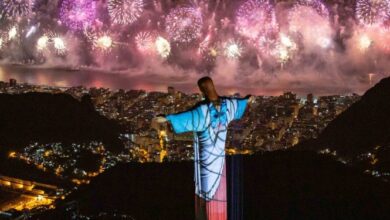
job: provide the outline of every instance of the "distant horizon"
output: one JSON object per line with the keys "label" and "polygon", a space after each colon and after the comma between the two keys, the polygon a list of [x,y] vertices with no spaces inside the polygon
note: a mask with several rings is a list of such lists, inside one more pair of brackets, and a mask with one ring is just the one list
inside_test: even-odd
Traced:
{"label": "distant horizon", "polygon": [[[165,77],[161,78],[161,74],[151,74],[143,76],[125,71],[111,71],[100,69],[96,69],[81,67],[79,69],[73,68],[36,66],[24,65],[10,65],[0,64],[0,81],[8,82],[12,78],[16,79],[19,83],[25,83],[33,85],[60,87],[73,87],[82,86],[88,88],[107,88],[113,90],[123,89],[126,90],[144,90],[148,92],[166,92],[169,85],[172,86],[177,90],[189,94],[199,93],[196,83],[198,78],[204,75],[200,75],[196,78],[192,76],[192,79],[180,77]],[[372,82],[367,85],[353,88],[347,86],[343,88],[338,85],[328,85],[316,86],[309,83],[305,84],[301,82],[293,83],[291,88],[287,87],[283,88],[274,86],[265,85],[265,88],[246,88],[242,85],[235,86],[219,83],[224,79],[215,78],[215,83],[221,95],[231,95],[238,93],[243,96],[249,94],[259,96],[277,96],[281,95],[285,92],[291,92],[295,94],[299,97],[304,97],[310,93],[316,96],[341,95],[346,95],[355,94],[362,95],[370,88],[382,79],[388,77],[385,75],[381,76],[375,76],[371,78]]]}

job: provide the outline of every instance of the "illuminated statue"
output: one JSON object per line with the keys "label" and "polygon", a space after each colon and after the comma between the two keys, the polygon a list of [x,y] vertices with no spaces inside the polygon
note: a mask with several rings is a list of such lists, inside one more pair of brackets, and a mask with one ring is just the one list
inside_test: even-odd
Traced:
{"label": "illuminated statue", "polygon": [[204,77],[198,81],[198,85],[205,97],[205,101],[201,102],[191,109],[187,111],[162,117],[158,117],[153,120],[154,125],[169,122],[175,133],[194,132],[194,138],[195,185],[196,201],[196,219],[221,220],[227,219],[227,199],[226,176],[225,151],[225,144],[228,126],[231,121],[239,119],[244,115],[248,102],[253,101],[251,96],[241,99],[220,97],[216,91],[212,80],[208,77]]}

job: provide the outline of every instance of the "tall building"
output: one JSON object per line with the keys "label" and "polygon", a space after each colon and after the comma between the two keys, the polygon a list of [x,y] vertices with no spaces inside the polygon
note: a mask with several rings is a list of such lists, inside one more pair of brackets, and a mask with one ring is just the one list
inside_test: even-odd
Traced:
{"label": "tall building", "polygon": [[311,93],[307,95],[307,104],[313,104],[314,102],[314,97],[312,93]]}
{"label": "tall building", "polygon": [[9,81],[9,86],[11,87],[15,87],[17,84],[17,80],[16,79],[12,79],[12,77]]}
{"label": "tall building", "polygon": [[175,88],[171,86],[169,86],[168,89],[168,94],[171,95],[175,95]]}
{"label": "tall building", "polygon": [[295,94],[291,92],[288,91],[283,93],[283,97],[288,100],[294,99],[295,101],[296,97],[296,94]]}

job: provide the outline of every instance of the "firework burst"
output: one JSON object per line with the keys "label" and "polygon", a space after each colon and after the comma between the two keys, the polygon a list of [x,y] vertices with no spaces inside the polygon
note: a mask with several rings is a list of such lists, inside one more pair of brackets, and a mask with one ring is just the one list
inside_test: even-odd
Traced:
{"label": "firework burst", "polygon": [[85,37],[86,37],[91,44],[93,50],[97,50],[103,52],[107,52],[111,51],[114,46],[115,43],[110,33],[108,32],[100,32],[95,30],[89,29],[85,29],[84,32]]}
{"label": "firework burst", "polygon": [[112,38],[107,34],[103,34],[96,39],[93,44],[95,49],[102,50],[100,51],[106,52],[110,51],[112,48],[114,43]]}
{"label": "firework burst", "polygon": [[202,15],[200,9],[191,8],[187,7],[183,7],[181,8],[172,9],[167,16],[165,21],[166,27],[166,31],[170,37],[171,41],[181,43],[190,43],[198,39],[201,35],[202,30],[203,26],[203,22]]}
{"label": "firework burst", "polygon": [[156,50],[159,55],[163,58],[166,58],[170,55],[171,49],[170,43],[164,38],[160,36],[159,35],[156,39],[155,44]]}
{"label": "firework burst", "polygon": [[258,38],[252,45],[257,51],[259,53],[264,56],[268,56],[273,54],[273,52],[277,46],[278,43],[277,38],[272,38],[268,37],[262,36]]}
{"label": "firework burst", "polygon": [[278,60],[281,64],[285,64],[290,58],[289,52],[287,48],[283,47],[279,47],[281,48],[278,48],[277,52],[277,56]]}
{"label": "firework burst", "polygon": [[109,0],[108,3],[108,9],[112,22],[116,24],[125,25],[131,24],[138,20],[142,14],[144,9],[144,4],[143,0]]}
{"label": "firework burst", "polygon": [[217,48],[213,47],[211,47],[210,49],[209,47],[208,56],[212,58],[216,58],[218,56],[218,52]]}
{"label": "firework burst", "polygon": [[254,41],[258,40],[259,37],[264,36],[270,33],[273,33],[277,31],[278,27],[276,20],[275,13],[273,6],[266,0],[248,0],[240,6],[237,12],[236,17],[236,23],[235,28],[238,33],[244,37]]}
{"label": "firework burst", "polygon": [[367,35],[363,35],[359,37],[358,44],[360,46],[358,46],[360,50],[365,51],[372,45],[372,41]]}
{"label": "firework burst", "polygon": [[67,50],[65,41],[62,37],[58,36],[54,36],[52,39],[53,46],[57,54],[62,55],[64,55],[65,54]]}
{"label": "firework burst", "polygon": [[227,58],[232,59],[237,59],[240,57],[241,57],[243,50],[242,46],[240,42],[237,42],[233,40],[230,40],[226,42],[224,46],[224,53]]}
{"label": "firework burst", "polygon": [[95,1],[91,0],[64,0],[61,5],[60,12],[60,17],[62,22],[69,28],[75,30],[81,30],[90,26],[94,21],[96,17],[96,8]]}
{"label": "firework burst", "polygon": [[49,40],[49,37],[46,35],[44,35],[40,37],[37,41],[36,47],[38,51],[41,51],[47,48]]}
{"label": "firework burst", "polygon": [[366,25],[370,25],[381,24],[390,17],[390,5],[388,0],[357,0],[356,5],[356,17],[361,24]]}
{"label": "firework burst", "polygon": [[211,38],[211,34],[208,34],[202,41],[199,45],[198,52],[197,50],[198,55],[202,57],[202,59],[206,60],[210,62],[213,62],[218,55],[218,50],[216,45],[212,43]]}
{"label": "firework burst", "polygon": [[155,49],[155,45],[156,39],[151,32],[146,31],[142,31],[137,34],[134,39],[136,47],[141,53],[148,54],[152,54]]}
{"label": "firework burst", "polygon": [[199,54],[202,58],[203,60],[208,62],[210,63],[215,62],[215,61],[219,54],[219,51],[217,47],[215,46],[209,46],[208,48],[203,51]]}
{"label": "firework burst", "polygon": [[380,49],[387,54],[389,54],[390,52],[390,30],[388,29],[387,29],[380,32],[379,33],[379,37],[378,41],[380,42],[378,46],[379,46]]}
{"label": "firework burst", "polygon": [[279,63],[284,64],[289,60],[291,59],[293,54],[298,48],[296,43],[288,36],[282,33],[279,35],[279,39],[277,44],[275,48],[272,52],[272,55],[277,59]]}
{"label": "firework burst", "polygon": [[18,17],[23,17],[27,16],[31,13],[32,5],[32,0],[3,0],[2,3],[0,3],[3,9],[3,14],[9,18]]}
{"label": "firework burst", "polygon": [[[323,9],[319,14],[317,7],[299,4],[296,4],[290,11],[288,15],[289,17],[289,30],[294,33],[302,36],[305,44],[323,48],[327,48],[331,45],[333,32],[329,20],[328,14]],[[317,3],[313,5],[318,5],[321,3]]]}
{"label": "firework burst", "polygon": [[332,39],[328,37],[323,37],[319,39],[318,38],[318,43],[320,47],[325,48],[323,49],[331,47],[332,43]]}
{"label": "firework burst", "polygon": [[10,41],[16,39],[16,37],[17,37],[19,33],[18,32],[18,28],[15,26],[13,26],[9,29],[8,34],[8,41]]}
{"label": "firework burst", "polygon": [[323,17],[329,18],[329,11],[327,7],[319,0],[299,0],[296,2],[296,6],[303,6],[308,7],[314,9],[317,13]]}
{"label": "firework burst", "polygon": [[201,41],[203,42],[200,42],[198,50],[198,54],[202,54],[206,52],[207,51],[208,51],[211,40],[211,34],[209,34]]}

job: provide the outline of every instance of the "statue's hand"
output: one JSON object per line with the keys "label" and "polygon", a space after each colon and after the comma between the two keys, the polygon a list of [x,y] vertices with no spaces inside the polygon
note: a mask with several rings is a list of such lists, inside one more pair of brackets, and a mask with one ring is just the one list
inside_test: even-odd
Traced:
{"label": "statue's hand", "polygon": [[252,95],[249,95],[248,102],[248,104],[253,104],[255,101],[256,97]]}
{"label": "statue's hand", "polygon": [[167,123],[167,119],[165,117],[161,116],[156,116],[158,117],[153,118],[151,123],[151,127],[157,130],[159,130],[160,129],[162,124]]}

